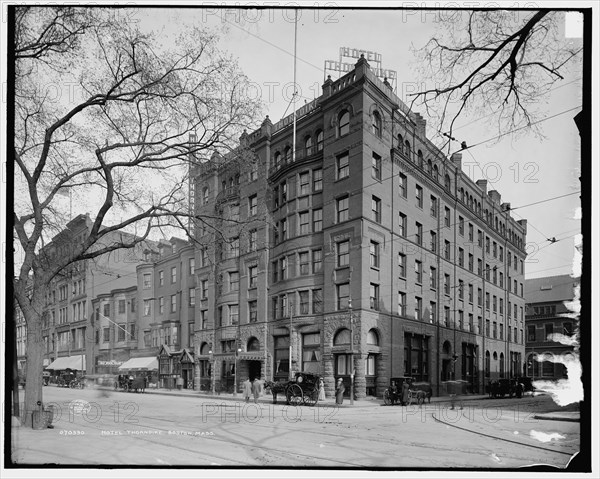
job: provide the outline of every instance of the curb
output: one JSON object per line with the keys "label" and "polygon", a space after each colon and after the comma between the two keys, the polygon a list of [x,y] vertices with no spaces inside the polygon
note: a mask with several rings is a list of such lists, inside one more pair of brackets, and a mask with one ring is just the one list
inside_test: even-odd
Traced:
{"label": "curb", "polygon": [[543,414],[533,415],[533,419],[544,420],[556,421],[571,422],[580,422],[580,417],[556,416],[549,415]]}

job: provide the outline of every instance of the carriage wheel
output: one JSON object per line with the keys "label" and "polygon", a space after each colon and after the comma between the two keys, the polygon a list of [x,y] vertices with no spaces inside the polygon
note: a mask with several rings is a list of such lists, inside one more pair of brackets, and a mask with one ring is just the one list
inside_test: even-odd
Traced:
{"label": "carriage wheel", "polygon": [[69,383],[69,387],[72,389],[76,388],[77,386],[77,382],[74,380],[73,380]]}
{"label": "carriage wheel", "polygon": [[390,405],[392,404],[392,399],[391,401],[390,393],[388,389],[386,389],[384,393],[384,404],[389,406]]}
{"label": "carriage wheel", "polygon": [[126,382],[123,386],[123,390],[124,392],[128,392],[129,390],[129,386]]}
{"label": "carriage wheel", "polygon": [[287,397],[289,404],[297,406],[302,404],[304,400],[303,398],[303,394],[302,390],[298,384],[292,384],[287,390]]}
{"label": "carriage wheel", "polygon": [[314,406],[318,403],[319,393],[318,389],[314,389],[313,391],[308,393],[304,395],[304,404],[308,406]]}

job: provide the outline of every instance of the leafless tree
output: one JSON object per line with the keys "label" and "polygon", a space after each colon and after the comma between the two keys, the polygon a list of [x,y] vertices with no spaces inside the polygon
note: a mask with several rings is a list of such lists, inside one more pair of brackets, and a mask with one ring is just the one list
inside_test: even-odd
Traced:
{"label": "leafless tree", "polygon": [[[253,127],[261,108],[259,102],[244,94],[248,83],[234,60],[218,49],[216,34],[198,29],[186,30],[171,44],[142,29],[142,25],[114,18],[115,12],[108,9],[48,7],[9,7],[15,34],[12,46],[15,76],[14,89],[14,135],[12,152],[15,171],[14,239],[23,252],[15,273],[14,293],[27,325],[27,350],[25,410],[31,413],[42,398],[42,313],[46,285],[71,263],[94,258],[117,249],[131,249],[143,242],[157,229],[187,226],[189,217],[187,178],[190,161],[210,161],[213,151],[230,152],[243,129]],[[64,230],[70,218],[61,195],[70,194],[79,211],[90,211],[94,223],[84,241],[71,244],[67,254],[50,256],[43,248],[55,234]],[[107,240],[116,232],[127,232],[120,241]]]}
{"label": "leafless tree", "polygon": [[429,117],[437,118],[440,130],[451,136],[457,119],[468,113],[479,116],[493,117],[501,134],[530,127],[537,133],[536,123],[540,118],[543,106],[551,88],[564,79],[569,68],[580,60],[582,51],[581,41],[565,39],[562,27],[564,20],[564,12],[543,11],[501,10],[479,10],[475,11],[449,11],[444,14],[444,20],[439,23],[439,34],[433,38],[422,48],[414,50],[419,71],[428,86],[413,94],[413,104],[424,106]]}

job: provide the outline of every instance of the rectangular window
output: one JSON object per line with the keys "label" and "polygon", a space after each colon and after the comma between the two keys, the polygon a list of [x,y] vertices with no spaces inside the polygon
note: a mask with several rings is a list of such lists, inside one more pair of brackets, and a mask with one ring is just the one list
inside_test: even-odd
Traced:
{"label": "rectangular window", "polygon": [[257,301],[248,301],[248,306],[249,322],[257,322]]}
{"label": "rectangular window", "polygon": [[459,280],[458,295],[460,300],[463,300],[464,298],[464,282],[463,280]]}
{"label": "rectangular window", "polygon": [[239,318],[239,305],[235,304],[237,305],[229,305],[229,310],[230,324],[234,325],[238,324]]}
{"label": "rectangular window", "polygon": [[313,274],[315,274],[321,271],[322,269],[322,250],[318,249],[319,250],[313,250],[312,253],[313,270]]}
{"label": "rectangular window", "polygon": [[249,216],[255,216],[257,213],[257,195],[253,195],[249,197]]}
{"label": "rectangular window", "polygon": [[131,311],[133,314],[136,310],[136,302],[138,302],[134,299],[132,299],[131,302]]}
{"label": "rectangular window", "polygon": [[349,199],[347,196],[342,198],[337,199],[336,205],[337,217],[337,223],[343,222],[348,220],[349,216],[348,210],[349,208]]}
{"label": "rectangular window", "polygon": [[119,314],[124,314],[126,311],[126,302],[124,299],[120,299],[118,302],[118,310]]}
{"label": "rectangular window", "polygon": [[504,286],[504,276],[502,272],[500,272],[499,275],[499,285],[502,289]]}
{"label": "rectangular window", "polygon": [[348,309],[349,303],[349,283],[344,283],[336,285],[337,306],[336,310],[344,310]]}
{"label": "rectangular window", "polygon": [[320,313],[323,311],[322,300],[322,289],[318,288],[320,289],[313,289],[312,292],[312,309],[313,313]]}
{"label": "rectangular window", "polygon": [[474,332],[474,317],[472,313],[469,313],[468,318],[469,323],[468,324],[468,329],[470,332]]}
{"label": "rectangular window", "polygon": [[160,314],[164,314],[164,297],[159,297],[158,300],[158,313]]}
{"label": "rectangular window", "polygon": [[433,324],[437,322],[437,306],[435,302],[430,302],[430,323],[432,323]]}
{"label": "rectangular window", "polygon": [[309,172],[303,172],[299,174],[299,182],[300,191],[299,193],[301,197],[310,193],[310,177]]}
{"label": "rectangular window", "polygon": [[282,205],[286,203],[287,201],[287,184],[284,180],[280,185],[279,192],[280,190],[281,199],[281,203]]}
{"label": "rectangular window", "polygon": [[321,191],[322,189],[322,169],[317,169],[313,170],[313,191]]}
{"label": "rectangular window", "polygon": [[468,287],[468,299],[469,303],[473,303],[473,290],[474,292],[473,284],[469,284]]}
{"label": "rectangular window", "polygon": [[150,300],[144,300],[144,316],[149,316],[151,313],[151,304]]}
{"label": "rectangular window", "polygon": [[498,257],[497,256],[497,244],[494,240],[493,242],[492,247],[492,253],[494,258]]}
{"label": "rectangular window", "polygon": [[474,238],[474,229],[473,224],[469,223],[468,228],[468,238],[470,242],[473,242]]}
{"label": "rectangular window", "polygon": [[254,229],[249,231],[248,238],[248,252],[252,252],[257,250],[257,231],[258,230]]}
{"label": "rectangular window", "polygon": [[144,274],[143,277],[143,289],[150,289],[151,287],[151,274]]}
{"label": "rectangular window", "polygon": [[406,294],[402,292],[398,292],[398,314],[401,316],[406,316]]}
{"label": "rectangular window", "polygon": [[201,299],[206,299],[208,296],[208,280],[203,280],[200,282],[201,292]]}
{"label": "rectangular window", "polygon": [[422,262],[417,260],[415,260],[415,271],[416,283],[422,284]]}
{"label": "rectangular window", "polygon": [[474,258],[473,254],[469,253],[468,266],[469,271],[473,272],[474,264]]}
{"label": "rectangular window", "polygon": [[249,283],[248,288],[253,288],[257,287],[257,266],[249,266],[248,269]]}
{"label": "rectangular window", "polygon": [[450,227],[451,221],[451,213],[450,208],[446,207],[444,208],[445,214],[444,219],[446,228],[447,227]]}
{"label": "rectangular window", "polygon": [[502,246],[499,246],[499,260],[502,261],[503,261],[504,257],[504,251]]}
{"label": "rectangular window", "polygon": [[499,301],[499,312],[502,316],[504,313],[504,302],[503,298],[500,298]]}
{"label": "rectangular window", "polygon": [[423,189],[421,186],[417,185],[416,186],[415,194],[416,196],[416,205],[420,208],[424,207],[423,206]]}
{"label": "rectangular window", "polygon": [[191,306],[195,306],[195,288],[190,288],[189,291],[189,305]]}
{"label": "rectangular window", "polygon": [[451,256],[451,245],[450,241],[446,240],[444,240],[444,256],[446,260],[450,260]]}
{"label": "rectangular window", "polygon": [[458,315],[458,328],[462,330],[464,330],[464,312],[461,310],[459,310]]}
{"label": "rectangular window", "polygon": [[373,268],[379,268],[379,243],[375,242],[376,241],[371,241],[370,244],[370,266]]}
{"label": "rectangular window", "polygon": [[345,178],[349,176],[349,155],[347,152],[337,157],[336,161],[337,175],[337,180]]}
{"label": "rectangular window", "polygon": [[485,240],[486,246],[486,252],[489,253],[490,253],[490,238],[486,236]]}
{"label": "rectangular window", "polygon": [[478,288],[478,292],[477,303],[478,306],[482,306],[483,296],[483,292],[481,288]]}
{"label": "rectangular window", "polygon": [[400,212],[399,215],[399,232],[400,236],[405,237],[407,236],[407,216],[404,214]]}
{"label": "rectangular window", "polygon": [[536,329],[535,325],[528,325],[527,328],[527,341],[530,342],[535,342],[536,340]]}
{"label": "rectangular window", "polygon": [[461,216],[459,216],[459,234],[462,236],[464,236],[464,218]]}
{"label": "rectangular window", "polygon": [[422,245],[422,233],[423,229],[422,224],[421,224],[418,222],[416,222],[416,242],[418,245]]}
{"label": "rectangular window", "polygon": [[446,306],[444,308],[444,325],[447,327],[451,326],[450,325],[450,307]]}
{"label": "rectangular window", "polygon": [[177,269],[176,267],[172,267],[171,270],[171,284],[176,283],[177,277]]}
{"label": "rectangular window", "polygon": [[489,310],[490,308],[490,295],[489,293],[485,293],[485,306],[486,310]]}
{"label": "rectangular window", "polygon": [[478,230],[478,246],[481,247],[483,246],[483,235],[481,230]]}
{"label": "rectangular window", "polygon": [[108,327],[104,327],[103,330],[103,342],[105,342],[105,343],[110,341],[110,328]]}
{"label": "rectangular window", "polygon": [[381,221],[381,201],[378,197],[374,196],[372,196],[372,220],[378,223],[382,222]]}
{"label": "rectangular window", "polygon": [[497,311],[497,296],[495,295],[493,295],[492,300],[492,310],[495,314]]}
{"label": "rectangular window", "polygon": [[402,278],[406,278],[406,255],[402,253],[399,253],[398,257],[399,273],[399,277]]}
{"label": "rectangular window", "polygon": [[287,278],[287,259],[288,258],[284,257],[279,260],[279,274],[280,280],[286,280]]}
{"label": "rectangular window", "polygon": [[554,329],[553,324],[549,323],[550,324],[545,324],[545,341],[552,341],[551,336],[552,335],[554,334]]}
{"label": "rectangular window", "polygon": [[304,235],[309,233],[309,211],[299,212],[299,233],[300,235]]}
{"label": "rectangular window", "polygon": [[477,272],[478,276],[482,276],[483,274],[483,264],[481,259],[478,259],[478,265]]}
{"label": "rectangular window", "polygon": [[320,209],[314,209],[313,212],[313,232],[318,232],[322,231],[322,223],[323,225],[322,216],[322,209],[318,208]]}
{"label": "rectangular window", "polygon": [[436,197],[432,195],[430,198],[431,202],[430,213],[432,217],[437,217],[437,211],[438,207],[437,203],[437,199]]}
{"label": "rectangular window", "polygon": [[103,315],[108,318],[110,318],[110,304],[104,304],[103,307]]}
{"label": "rectangular window", "polygon": [[171,295],[171,308],[170,310],[172,313],[177,311],[177,299],[176,295]]}
{"label": "rectangular window", "polygon": [[337,266],[339,267],[348,266],[349,262],[349,253],[350,241],[346,240],[337,243]]}
{"label": "rectangular window", "polygon": [[422,298],[418,297],[415,297],[415,314],[414,316],[415,320],[422,320]]}
{"label": "rectangular window", "polygon": [[193,276],[195,272],[195,258],[190,258],[188,264],[188,266],[189,276]]}
{"label": "rectangular window", "polygon": [[299,274],[302,275],[308,275],[310,274],[309,265],[309,252],[307,251],[305,252],[300,252],[299,255]]}
{"label": "rectangular window", "polygon": [[372,177],[378,180],[381,180],[381,156],[373,152],[372,159]]}
{"label": "rectangular window", "polygon": [[486,263],[485,268],[485,277],[487,281],[490,281],[490,268],[489,264]]}
{"label": "rectangular window", "polygon": [[[280,221],[279,230],[281,237],[281,241],[284,241],[288,239],[287,220],[288,219],[283,219],[281,220]],[[234,257],[233,255],[229,257]]]}
{"label": "rectangular window", "polygon": [[239,289],[239,272],[235,271],[236,272],[230,272],[229,275],[229,291],[231,292],[240,290]]}
{"label": "rectangular window", "polygon": [[299,291],[299,314],[303,315],[308,314],[309,314],[309,292],[307,291]]}
{"label": "rectangular window", "polygon": [[451,287],[450,282],[450,275],[448,274],[444,274],[444,293],[449,296]]}
{"label": "rectangular window", "polygon": [[400,196],[407,198],[407,177],[405,174],[401,173],[399,175],[399,188]]}
{"label": "rectangular window", "polygon": [[431,231],[430,234],[430,248],[432,252],[436,253],[437,251],[437,233],[433,231]]}
{"label": "rectangular window", "polygon": [[437,272],[436,268],[432,267],[430,267],[430,288],[432,289],[436,289],[437,287]]}
{"label": "rectangular window", "polygon": [[370,285],[370,309],[379,311],[379,285],[372,283]]}
{"label": "rectangular window", "polygon": [[458,261],[460,267],[464,267],[464,250],[463,248],[459,248]]}

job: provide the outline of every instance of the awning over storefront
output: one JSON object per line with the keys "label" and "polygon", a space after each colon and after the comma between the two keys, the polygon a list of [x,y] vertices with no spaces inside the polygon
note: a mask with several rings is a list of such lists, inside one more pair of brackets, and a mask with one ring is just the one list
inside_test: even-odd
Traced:
{"label": "awning over storefront", "polygon": [[120,366],[119,365],[119,370],[138,371],[145,370],[150,371],[154,370],[158,370],[158,363],[157,358],[153,356],[154,357],[144,357],[132,358],[127,361]]}
{"label": "awning over storefront", "polygon": [[84,355],[76,355],[74,356],[60,357],[46,367],[46,369],[55,370],[63,370],[68,369],[82,371],[86,370],[86,360]]}

